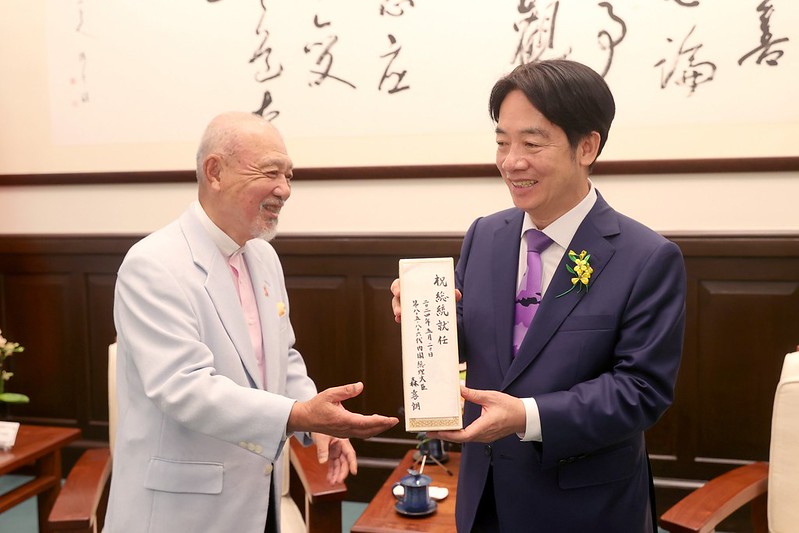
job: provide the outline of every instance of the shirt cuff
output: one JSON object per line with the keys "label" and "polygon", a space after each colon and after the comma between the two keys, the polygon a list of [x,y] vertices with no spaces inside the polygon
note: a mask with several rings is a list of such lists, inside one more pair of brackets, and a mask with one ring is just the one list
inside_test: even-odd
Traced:
{"label": "shirt cuff", "polygon": [[542,442],[542,436],[540,416],[537,404],[534,398],[520,398],[525,408],[526,420],[525,434],[516,433],[522,441],[533,441]]}

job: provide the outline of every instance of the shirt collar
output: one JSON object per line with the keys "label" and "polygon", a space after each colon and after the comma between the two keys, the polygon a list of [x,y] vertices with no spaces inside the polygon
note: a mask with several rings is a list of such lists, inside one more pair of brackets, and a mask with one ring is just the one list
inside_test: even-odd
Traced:
{"label": "shirt collar", "polygon": [[[566,250],[580,225],[595,204],[597,198],[597,194],[592,182],[589,180],[589,190],[586,196],[572,209],[551,223],[542,231],[551,239],[562,248]],[[521,233],[522,237],[527,229],[538,229],[533,222],[529,214],[525,213]]]}
{"label": "shirt collar", "polygon": [[200,204],[201,203],[195,201],[193,204],[193,209],[199,220],[209,236],[225,258],[229,258],[240,249],[239,245],[211,220]]}

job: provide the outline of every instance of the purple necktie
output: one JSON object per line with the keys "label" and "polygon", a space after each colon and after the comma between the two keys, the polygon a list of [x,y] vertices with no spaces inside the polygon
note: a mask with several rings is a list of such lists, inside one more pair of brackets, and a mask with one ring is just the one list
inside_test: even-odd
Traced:
{"label": "purple necktie", "polygon": [[521,282],[515,305],[515,316],[513,334],[513,356],[515,356],[537,311],[541,298],[541,288],[542,268],[540,255],[553,241],[541,231],[532,229],[526,231],[524,236],[528,244],[527,259],[527,268]]}

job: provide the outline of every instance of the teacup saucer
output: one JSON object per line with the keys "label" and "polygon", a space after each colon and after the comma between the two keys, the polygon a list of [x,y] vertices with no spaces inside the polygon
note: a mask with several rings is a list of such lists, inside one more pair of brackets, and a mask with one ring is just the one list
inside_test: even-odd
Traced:
{"label": "teacup saucer", "polygon": [[402,501],[395,503],[395,510],[399,513],[406,516],[425,516],[430,514],[434,512],[437,508],[437,503],[430,499],[427,509],[420,511],[411,511],[407,509]]}

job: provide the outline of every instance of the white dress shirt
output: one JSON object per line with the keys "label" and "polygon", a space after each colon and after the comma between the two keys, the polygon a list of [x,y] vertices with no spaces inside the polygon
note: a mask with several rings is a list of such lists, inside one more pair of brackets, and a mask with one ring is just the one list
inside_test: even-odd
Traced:
{"label": "white dress shirt", "polygon": [[[542,299],[545,294],[558,266],[562,264],[562,260],[573,237],[582,222],[596,202],[597,194],[593,185],[589,180],[590,189],[585,198],[573,208],[542,230],[554,243],[541,253],[542,269]],[[520,398],[524,405],[526,414],[526,428],[524,434],[518,434],[522,441],[542,441],[543,437],[541,427],[540,416],[535,398]],[[526,262],[527,246],[526,239],[520,237],[520,247],[519,264],[517,278],[517,290],[520,285],[526,269]],[[533,222],[529,214],[525,213],[521,233],[521,237],[529,229],[538,229]]]}

